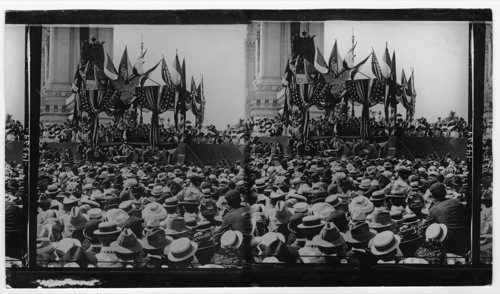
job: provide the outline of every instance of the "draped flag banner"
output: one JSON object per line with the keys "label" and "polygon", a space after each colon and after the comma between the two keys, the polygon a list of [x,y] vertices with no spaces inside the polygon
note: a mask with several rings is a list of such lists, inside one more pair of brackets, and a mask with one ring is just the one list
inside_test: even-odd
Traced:
{"label": "draped flag banner", "polygon": [[[159,114],[173,110],[176,130],[178,135],[178,141],[184,141],[186,111],[191,110],[195,116],[197,127],[201,128],[203,122],[206,100],[205,101],[203,78],[197,87],[193,77],[191,83],[191,92],[186,89],[186,64],[184,59],[181,66],[177,53],[171,71],[163,58],[154,66],[148,70],[144,69],[144,60],[147,50],[142,53],[142,45],[140,54],[133,66],[129,59],[126,46],[124,50],[117,69],[109,55],[103,52],[101,64],[94,64],[87,60],[83,66],[78,65],[72,83],[72,93],[74,101],[74,107],[73,120],[77,123],[83,112],[87,112],[91,121],[91,144],[94,149],[98,142],[99,114],[104,112],[109,116],[114,116],[115,123],[120,122],[125,123],[124,114],[132,105],[135,109],[139,107],[143,110],[152,112],[152,117],[149,142],[152,147],[159,145]],[[166,85],[161,85],[150,79],[150,75],[156,70],[160,66],[162,79]],[[148,80],[158,84],[155,86],[144,86]]]}
{"label": "draped flag banner", "polygon": [[158,143],[158,136],[159,114],[160,114],[168,110],[173,110],[174,104],[174,99],[175,93],[167,88],[168,87],[161,85],[156,86],[148,86],[137,89],[137,98],[141,107],[152,111],[151,126],[149,140],[150,145],[154,148]]}
{"label": "draped flag banner", "polygon": [[[102,78],[104,73],[94,65],[94,75],[97,80],[87,80],[84,75],[82,88],[80,89],[81,93],[81,103],[82,109],[89,113],[92,123],[92,148],[95,148],[98,142],[98,135],[97,135],[99,123],[99,114],[104,111],[109,111],[114,104],[117,97],[117,92],[114,92],[110,81]],[[86,72],[89,70],[87,67]]]}

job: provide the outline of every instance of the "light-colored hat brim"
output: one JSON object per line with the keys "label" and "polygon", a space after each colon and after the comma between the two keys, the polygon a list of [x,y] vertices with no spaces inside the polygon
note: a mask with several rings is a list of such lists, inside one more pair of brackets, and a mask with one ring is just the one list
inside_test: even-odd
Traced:
{"label": "light-colored hat brim", "polygon": [[198,248],[198,244],[194,242],[190,241],[191,243],[191,247],[192,247],[191,251],[186,254],[185,256],[178,258],[174,257],[171,252],[170,250],[167,254],[168,259],[173,262],[178,262],[183,261],[193,256]]}
{"label": "light-colored hat brim", "polygon": [[394,235],[394,237],[396,240],[395,244],[390,248],[383,251],[379,251],[374,247],[376,246],[372,246],[371,249],[372,254],[377,255],[383,255],[389,253],[398,247],[401,241],[401,237],[398,235]]}

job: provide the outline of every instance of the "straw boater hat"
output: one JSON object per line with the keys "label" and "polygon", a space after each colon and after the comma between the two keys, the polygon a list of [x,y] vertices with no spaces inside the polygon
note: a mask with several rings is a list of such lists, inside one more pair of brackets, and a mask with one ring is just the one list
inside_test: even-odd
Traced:
{"label": "straw boater hat", "polygon": [[89,220],[94,219],[102,220],[104,216],[103,213],[103,211],[99,208],[93,208],[87,211],[87,215],[89,219]]}
{"label": "straw boater hat", "polygon": [[115,241],[110,244],[110,248],[116,252],[126,254],[134,253],[142,251],[143,247],[140,239],[139,241],[130,228],[125,228],[121,233],[116,241]]}
{"label": "straw boater hat", "polygon": [[255,189],[263,189],[267,187],[268,185],[266,181],[264,180],[266,179],[260,178],[262,179],[257,179],[255,182],[254,186],[252,187]]}
{"label": "straw boater hat", "polygon": [[304,216],[302,219],[302,223],[297,226],[297,228],[302,229],[316,229],[316,228],[324,226],[325,222],[326,221],[322,221],[318,216],[314,215],[309,215],[311,216]]}
{"label": "straw boater hat", "polygon": [[371,187],[371,183],[370,179],[363,179],[359,185],[359,188],[362,190],[367,190]]}
{"label": "straw boater hat", "polygon": [[379,191],[374,191],[369,199],[373,202],[378,201],[382,201],[386,199],[385,193],[384,190],[377,190]]}
{"label": "straw boater hat", "polygon": [[116,223],[110,222],[103,222],[98,225],[98,230],[93,231],[94,235],[106,235],[113,234],[121,232],[120,231],[117,227]]}
{"label": "straw boater hat", "polygon": [[176,197],[174,196],[175,197],[170,197],[166,199],[163,205],[164,207],[168,208],[178,207],[180,205]]}
{"label": "straw boater hat", "polygon": [[180,262],[188,259],[194,255],[198,247],[198,244],[189,240],[189,239],[184,237],[173,241],[170,245],[170,250],[167,255],[168,259],[173,262]]}
{"label": "straw boater hat", "polygon": [[330,205],[335,208],[341,204],[342,204],[342,202],[338,195],[336,194],[332,195],[329,195],[324,201]]}
{"label": "straw boater hat", "polygon": [[385,231],[380,233],[379,233],[373,238],[372,243],[371,250],[372,254],[380,256],[380,255],[384,255],[391,252],[398,247],[401,241],[400,236],[396,235],[391,231]]}
{"label": "straw boater hat", "polygon": [[374,208],[373,204],[367,197],[363,196],[357,196],[352,199],[351,203],[348,204],[348,207],[351,212],[355,210],[360,210],[366,213],[367,214],[372,212]]}
{"label": "straw boater hat", "polygon": [[228,230],[222,235],[220,240],[222,248],[223,247],[230,247],[239,248],[241,245],[243,241],[243,236],[241,232],[239,231]]}
{"label": "straw boater hat", "polygon": [[47,191],[46,189],[45,194],[49,195],[50,196],[56,194],[57,194],[61,191],[58,187],[58,186],[54,184],[52,185],[47,186]]}
{"label": "straw boater hat", "polygon": [[337,247],[345,244],[344,236],[332,222],[327,222],[319,234],[313,237],[313,241],[317,246],[322,247]]}
{"label": "straw boater hat", "polygon": [[163,194],[163,186],[159,185],[155,185],[157,186],[154,186],[151,192],[150,192],[152,196],[159,196]]}
{"label": "straw boater hat", "polygon": [[448,230],[446,225],[445,224],[441,224],[433,223],[426,230],[425,235],[427,240],[434,240],[442,242],[444,241],[447,235]]}
{"label": "straw boater hat", "polygon": [[134,205],[130,199],[119,204],[118,208],[123,210],[124,211],[129,215],[133,213],[136,208],[135,203]]}
{"label": "straw boater hat", "polygon": [[305,202],[299,202],[295,204],[294,204],[293,208],[295,213],[304,213],[304,214],[308,213],[309,209],[308,204]]}

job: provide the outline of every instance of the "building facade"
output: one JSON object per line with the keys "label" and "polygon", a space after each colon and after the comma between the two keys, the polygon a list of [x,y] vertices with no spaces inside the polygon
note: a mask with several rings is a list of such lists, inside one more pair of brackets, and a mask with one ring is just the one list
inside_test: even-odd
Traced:
{"label": "building facade", "polygon": [[[245,115],[246,119],[252,118],[274,117],[283,106],[284,99],[282,98],[284,93],[282,85],[282,77],[286,67],[287,60],[291,54],[291,40],[293,35],[306,31],[311,36],[315,35],[315,46],[323,50],[324,44],[324,24],[320,22],[253,22],[247,26],[247,37],[245,41],[246,79]],[[311,116],[317,116],[322,113],[316,109],[311,109]]]}
{"label": "building facade", "polygon": [[[40,121],[46,123],[62,123],[67,121],[72,114],[75,101],[71,93],[72,84],[77,67],[80,60],[80,44],[94,36],[100,41],[104,41],[104,50],[113,56],[113,28],[68,27],[51,26],[43,28],[42,35],[42,74],[41,81],[42,85],[41,98]],[[107,117],[102,117],[105,119],[111,119]]]}

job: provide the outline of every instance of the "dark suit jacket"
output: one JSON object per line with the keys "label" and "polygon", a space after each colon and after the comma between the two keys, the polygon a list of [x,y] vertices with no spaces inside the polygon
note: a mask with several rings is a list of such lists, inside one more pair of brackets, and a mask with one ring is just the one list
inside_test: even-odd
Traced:
{"label": "dark suit jacket", "polygon": [[459,249],[464,246],[466,239],[466,214],[464,205],[456,199],[448,199],[435,204],[430,208],[428,216],[423,225],[424,229],[433,223],[438,223],[445,224],[448,230],[447,237],[443,243],[447,252],[459,254],[465,254]]}

